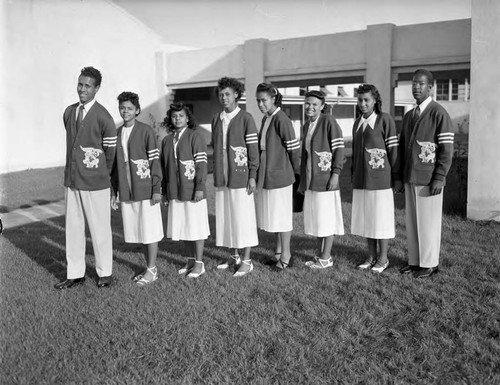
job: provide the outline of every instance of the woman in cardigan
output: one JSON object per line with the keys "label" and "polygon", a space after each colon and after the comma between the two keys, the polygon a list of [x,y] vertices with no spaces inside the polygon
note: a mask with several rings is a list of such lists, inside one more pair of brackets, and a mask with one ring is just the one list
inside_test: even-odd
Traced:
{"label": "woman in cardigan", "polygon": [[161,199],[160,187],[161,183],[161,171],[159,161],[159,152],[156,135],[151,127],[135,119],[140,113],[139,96],[131,92],[123,92],[118,97],[120,114],[124,121],[124,125],[118,129],[117,159],[112,174],[113,193],[111,199],[111,205],[114,210],[118,209],[118,199],[120,199],[125,242],[130,243],[142,243],[148,269],[134,277],[135,282],[141,286],[155,281],[158,277],[156,262],[159,241],[163,238],[163,228],[160,205]]}
{"label": "woman in cardigan", "polygon": [[[258,134],[252,115],[238,107],[238,101],[243,95],[245,89],[243,84],[236,79],[224,77],[218,81],[217,92],[223,111],[215,115],[212,121],[212,141],[214,149],[214,182],[216,189],[216,245],[230,248],[230,258],[225,262],[219,265],[217,269],[226,269],[233,265],[239,268],[233,276],[240,277],[246,275],[254,269],[250,256],[251,247],[258,245],[257,229],[254,196],[256,185],[256,175],[259,164],[258,153]],[[243,259],[240,258],[238,249],[244,249]]]}
{"label": "woman in cardigan", "polygon": [[398,140],[394,121],[390,115],[381,111],[382,100],[376,86],[369,84],[361,84],[357,90],[358,98],[357,107],[361,114],[353,126],[353,144],[352,173],[353,191],[351,233],[367,238],[368,252],[368,259],[357,267],[361,270],[371,270],[378,273],[382,272],[388,267],[389,263],[387,256],[388,250],[388,240],[395,237],[394,208],[394,201],[392,189],[392,182],[398,171],[397,158]]}
{"label": "woman in cardigan", "polygon": [[319,91],[309,91],[305,96],[305,113],[309,120],[303,127],[303,142],[301,165],[301,179],[300,191],[304,192],[304,230],[306,234],[318,237],[318,255],[311,261],[306,262],[306,266],[315,269],[323,269],[333,266],[331,251],[335,234],[343,236],[344,232],[339,185],[339,176],[345,162],[344,149],[344,141],[340,127],[333,116],[321,113],[326,107],[324,94]]}
{"label": "woman in cardigan", "polygon": [[164,138],[162,145],[161,163],[163,174],[163,192],[165,203],[168,203],[167,237],[173,240],[184,240],[187,250],[188,256],[186,265],[179,270],[178,274],[187,274],[187,278],[197,278],[205,273],[203,258],[204,241],[210,235],[205,184],[207,176],[207,152],[205,140],[198,130],[190,109],[182,103],[175,103],[170,105],[164,124],[171,133]]}
{"label": "woman in cardigan", "polygon": [[300,145],[296,137],[291,121],[281,109],[282,94],[272,84],[262,83],[257,86],[256,95],[258,107],[265,115],[262,122],[259,138],[260,160],[260,166],[258,176],[257,205],[257,219],[259,228],[276,234],[275,261],[272,261],[274,267],[278,272],[291,265],[290,239],[293,227],[293,212],[292,187],[295,180],[295,173],[299,174],[300,160]]}

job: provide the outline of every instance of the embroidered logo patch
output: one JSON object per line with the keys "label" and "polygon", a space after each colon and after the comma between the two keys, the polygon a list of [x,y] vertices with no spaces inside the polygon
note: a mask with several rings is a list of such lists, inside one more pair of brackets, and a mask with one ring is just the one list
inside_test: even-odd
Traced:
{"label": "embroidered logo patch", "polygon": [[144,159],[140,159],[136,160],[130,159],[132,163],[136,164],[137,169],[136,174],[137,175],[142,179],[149,178],[151,177],[150,173],[149,164],[148,160]]}
{"label": "embroidered logo patch", "polygon": [[435,163],[436,152],[437,146],[435,143],[431,142],[421,142],[417,140],[417,142],[420,146],[421,147],[421,151],[419,155],[420,160],[421,159],[422,163]]}
{"label": "embroidered logo patch", "polygon": [[233,151],[235,152],[235,156],[234,161],[237,165],[238,166],[247,166],[247,148],[242,146],[240,147],[236,147],[230,146]]}
{"label": "embroidered logo patch", "polygon": [[82,147],[80,144],[80,148],[84,151],[85,158],[83,160],[84,165],[88,168],[97,168],[99,164],[99,156],[103,151],[100,149],[98,149],[90,147]]}
{"label": "embroidered logo patch", "polygon": [[384,163],[384,156],[387,152],[387,151],[383,149],[375,148],[371,149],[365,148],[365,149],[370,155],[370,160],[368,163],[372,168],[373,169],[385,168]]}
{"label": "embroidered logo patch", "polygon": [[327,151],[323,152],[320,152],[314,151],[319,157],[319,161],[318,166],[320,167],[321,171],[330,171],[331,167],[332,153]]}
{"label": "embroidered logo patch", "polygon": [[185,175],[188,180],[193,180],[195,176],[195,164],[194,160],[190,160],[184,161],[180,160],[180,162],[185,168],[184,177]]}

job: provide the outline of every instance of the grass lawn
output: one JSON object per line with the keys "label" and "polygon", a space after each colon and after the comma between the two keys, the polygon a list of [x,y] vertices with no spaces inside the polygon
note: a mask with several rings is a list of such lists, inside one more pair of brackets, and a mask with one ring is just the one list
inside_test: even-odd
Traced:
{"label": "grass lawn", "polygon": [[[396,210],[397,236],[391,243],[389,269],[381,275],[356,271],[355,266],[365,258],[365,240],[349,234],[351,209],[348,177],[343,176],[343,212],[347,235],[335,238],[335,266],[325,271],[311,271],[302,264],[314,255],[315,240],[303,235],[302,216],[296,213],[292,246],[297,266],[280,274],[271,272],[262,262],[272,254],[273,236],[259,232],[260,246],[253,249],[254,273],[236,280],[230,273],[216,270],[216,266],[228,253],[215,247],[213,236],[206,243],[206,275],[195,281],[178,276],[177,271],[184,263],[184,250],[181,242],[161,241],[158,265],[161,279],[146,287],[135,287],[130,279],[144,264],[140,246],[123,243],[120,213],[113,213],[115,285],[107,289],[97,289],[91,243],[88,239],[87,280],[83,287],[57,292],[52,286],[65,276],[64,217],[7,230],[0,239],[1,367],[0,384],[347,384],[356,383],[379,384],[499,384],[500,377],[500,224],[492,222],[471,222],[455,214],[444,215],[440,274],[421,282],[399,274],[398,269],[407,263],[403,209]],[[211,229],[215,230],[213,191],[210,177],[209,202]]]}

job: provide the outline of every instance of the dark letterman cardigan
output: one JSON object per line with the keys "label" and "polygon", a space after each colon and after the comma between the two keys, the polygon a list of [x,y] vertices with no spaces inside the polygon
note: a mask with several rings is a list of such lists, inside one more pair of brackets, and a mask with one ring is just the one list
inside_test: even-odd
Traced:
{"label": "dark letterman cardigan", "polygon": [[116,128],[110,113],[100,104],[97,102],[88,110],[82,122],[82,128],[76,133],[76,113],[79,103],[68,106],[63,115],[63,120],[66,131],[66,162],[64,174],[64,186],[86,191],[93,191],[105,189],[110,187],[110,177],[115,157],[117,138]]}
{"label": "dark letterman cardigan", "polygon": [[399,173],[398,150],[398,140],[394,121],[390,115],[383,112],[377,115],[375,122],[374,127],[367,125],[363,132],[362,126],[358,128],[361,116],[354,122],[352,134],[353,142],[352,169],[352,181],[354,189],[360,189],[375,190],[388,189],[392,187],[392,182],[397,178]]}
{"label": "dark letterman cardigan", "polygon": [[131,189],[129,189],[127,177],[127,169],[124,157],[124,150],[122,144],[122,136],[123,126],[118,129],[117,153],[115,165],[112,174],[112,185],[114,195],[118,192],[120,201],[139,201],[153,198],[152,194],[161,192],[161,172],[159,158],[159,151],[155,132],[151,127],[141,122],[136,120],[128,141],[128,154],[130,171]]}
{"label": "dark letterman cardigan", "polygon": [[[272,116],[266,135],[266,157],[265,170],[258,171],[259,177],[264,179],[258,183],[265,189],[276,189],[291,185],[295,182],[295,174],[300,174],[300,144],[296,137],[291,121],[283,111],[279,110],[276,114]],[[262,121],[261,129],[259,135],[259,150],[262,139],[262,131],[265,121],[270,118],[265,116]]]}
{"label": "dark letterman cardigan", "polygon": [[413,128],[412,129],[413,109],[406,113],[403,120],[403,127],[400,138],[399,153],[401,164],[399,175],[399,179],[406,183],[410,183],[418,185],[429,185],[432,180],[439,180],[444,182],[447,174],[451,166],[454,147],[454,134],[452,131],[453,126],[450,116],[442,106],[434,101],[431,101],[421,114]]}
{"label": "dark letterman cardigan", "polygon": [[301,166],[301,174],[299,191],[304,192],[308,189],[312,191],[327,191],[327,184],[332,174],[340,174],[345,162],[343,134],[340,127],[332,115],[321,114],[318,118],[314,132],[311,139],[311,143],[310,154],[312,155],[311,164],[311,181],[309,186],[306,186],[306,180],[307,160],[308,156],[305,145],[305,140],[309,128],[310,122],[304,123],[302,135],[303,140]]}
{"label": "dark letterman cardigan", "polygon": [[[256,178],[257,172],[259,165],[258,135],[254,120],[252,116],[247,112],[242,110],[230,121],[228,129],[226,154],[223,153],[223,135],[222,122],[220,118],[220,113],[216,114],[212,120],[212,141],[214,149],[214,183],[215,187],[219,187],[226,186],[230,188],[246,188],[249,178]],[[228,180],[224,182],[223,157],[228,156]]]}
{"label": "dark letterman cardigan", "polygon": [[162,140],[161,165],[163,175],[162,192],[169,200],[176,199],[182,201],[189,201],[193,200],[195,191],[203,191],[206,199],[207,157],[207,149],[206,142],[204,138],[197,129],[186,128],[181,136],[177,145],[177,159],[174,150],[174,134],[169,134]]}

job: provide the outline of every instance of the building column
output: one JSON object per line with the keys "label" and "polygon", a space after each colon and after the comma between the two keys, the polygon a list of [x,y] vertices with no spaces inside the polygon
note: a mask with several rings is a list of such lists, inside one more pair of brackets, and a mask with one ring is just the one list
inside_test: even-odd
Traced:
{"label": "building column", "polygon": [[246,111],[250,113],[254,118],[259,129],[260,125],[262,114],[258,108],[255,98],[255,92],[257,85],[265,80],[264,73],[264,69],[265,51],[268,40],[266,39],[253,39],[244,42],[244,70],[246,94]]}
{"label": "building column", "polygon": [[476,220],[491,220],[500,221],[500,160],[498,155],[500,147],[500,110],[498,102],[493,95],[500,87],[500,73],[498,69],[498,59],[500,55],[500,2],[496,0],[472,0],[471,69],[471,82],[469,140],[468,169],[468,194],[467,217]]}
{"label": "building column", "polygon": [[382,98],[383,104],[383,110],[394,116],[394,80],[392,76],[392,43],[394,24],[388,24],[368,25],[366,33],[366,46],[365,50],[366,58],[366,82],[376,86]]}

